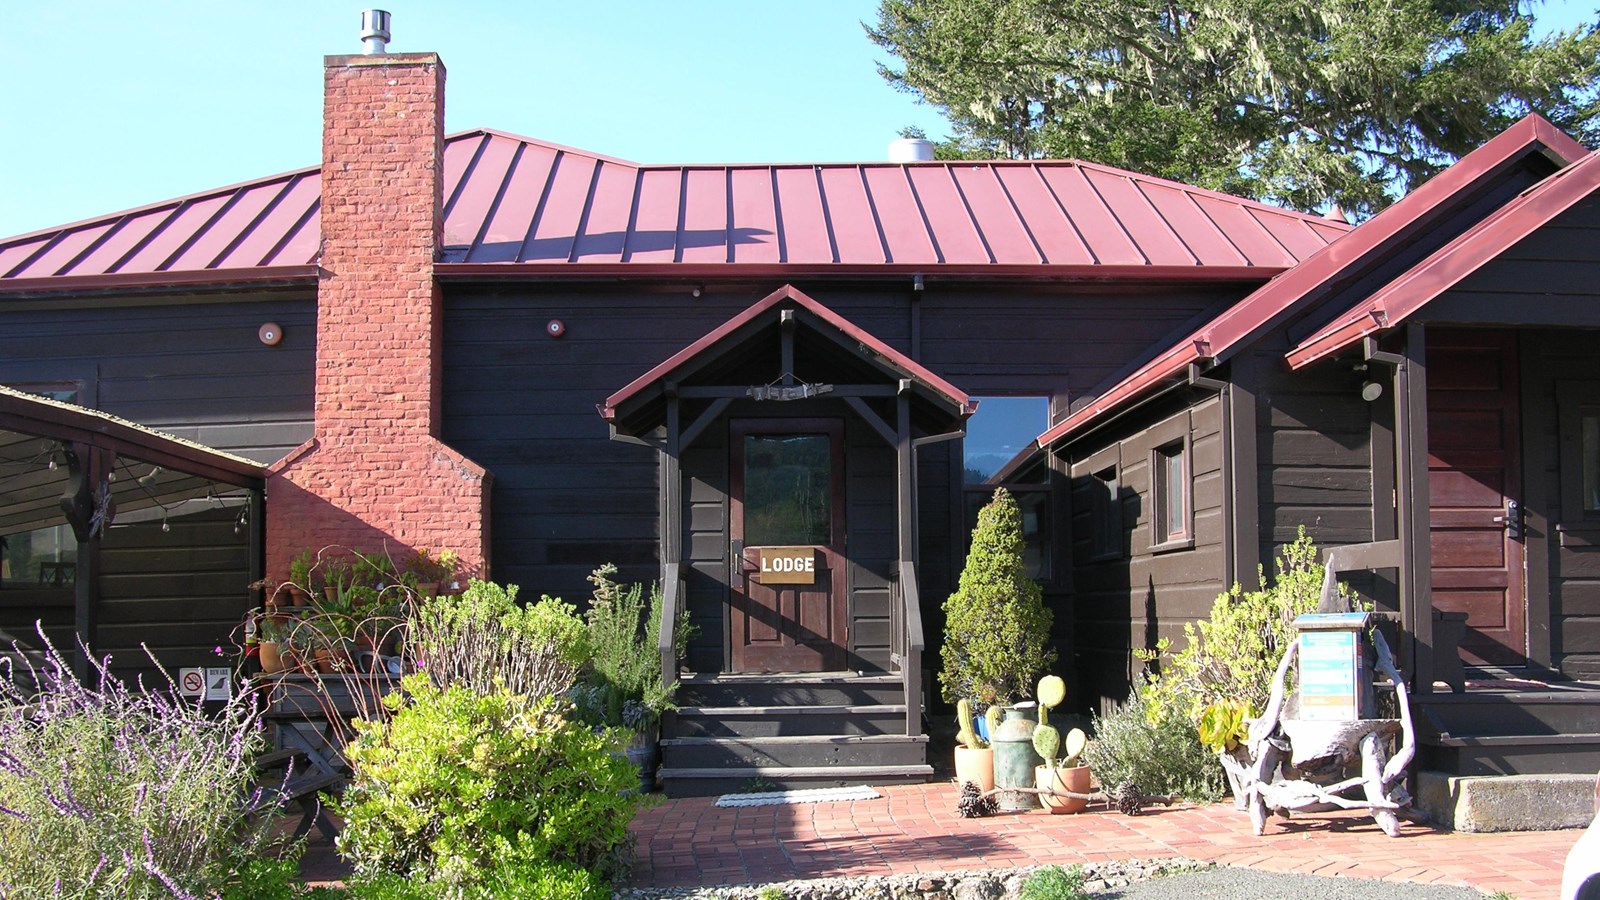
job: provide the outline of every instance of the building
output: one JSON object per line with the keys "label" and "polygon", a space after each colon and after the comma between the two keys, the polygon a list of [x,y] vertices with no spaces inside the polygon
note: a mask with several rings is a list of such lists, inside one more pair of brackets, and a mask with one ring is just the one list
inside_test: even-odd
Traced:
{"label": "building", "polygon": [[[323,165],[0,241],[0,383],[60,395],[265,465],[265,525],[253,564],[273,577],[299,549],[324,545],[457,548],[473,570],[536,592],[583,597],[588,571],[609,560],[634,579],[657,579],[698,626],[666,778],[679,791],[713,790],[778,765],[792,783],[925,778],[924,682],[973,515],[999,478],[1015,487],[1025,508],[1031,561],[1057,613],[1057,641],[1082,706],[1120,697],[1144,632],[1173,630],[1269,553],[1299,519],[1326,545],[1400,540],[1407,554],[1427,553],[1415,520],[1427,488],[1383,453],[1419,454],[1425,425],[1362,400],[1347,355],[1370,344],[1362,364],[1413,371],[1423,343],[1390,335],[1420,327],[1375,292],[1550,184],[1587,185],[1582,147],[1529,120],[1383,216],[1359,227],[1075,161],[649,167],[489,130],[443,135],[444,65],[431,53],[327,58]],[[1410,672],[1431,672],[1427,584],[1417,577],[1392,594],[1415,645]],[[1353,397],[1275,419],[1263,387],[1281,381],[1313,397],[1348,388]],[[1183,502],[1152,520],[1146,452],[1166,460]],[[1347,451],[1334,462],[1289,453],[1256,420]],[[1420,378],[1383,387],[1415,418]],[[214,595],[208,617],[238,619],[249,599]],[[1313,355],[1285,374],[1268,358],[1304,344]],[[1407,485],[1394,510],[1375,501],[1385,476]],[[1550,644],[1524,662],[1569,663],[1567,645]],[[1099,498],[1114,497],[1119,524],[1096,523]],[[1332,331],[1303,331],[1314,305]],[[150,619],[144,636],[157,639],[171,621]]]}

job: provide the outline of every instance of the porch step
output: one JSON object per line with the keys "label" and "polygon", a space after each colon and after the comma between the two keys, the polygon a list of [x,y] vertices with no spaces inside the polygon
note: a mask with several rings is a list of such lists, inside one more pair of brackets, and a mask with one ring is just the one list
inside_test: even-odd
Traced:
{"label": "porch step", "polygon": [[1493,735],[1470,737],[1421,737],[1418,758],[1420,767],[1457,776],[1486,776],[1587,774],[1592,780],[1592,773],[1600,770],[1600,733],[1573,734]]}
{"label": "porch step", "polygon": [[852,768],[862,767],[881,768],[925,765],[927,737],[923,735],[806,735],[747,738],[684,737],[662,739],[661,744],[663,756],[676,769],[776,767],[806,769],[821,767]]}
{"label": "porch step", "polygon": [[904,735],[906,707],[903,703],[859,706],[747,706],[684,708],[669,714],[673,722],[669,732],[682,737],[772,737],[784,735]]}
{"label": "porch step", "polygon": [[1418,731],[1418,768],[1462,777],[1582,774],[1590,775],[1600,769],[1600,690],[1592,683],[1553,684],[1537,690],[1471,690],[1458,694],[1431,694],[1414,698],[1412,705]]}
{"label": "porch step", "polygon": [[664,767],[657,772],[667,795],[672,797],[713,796],[725,794],[865,785],[878,786],[927,782],[932,776],[932,767],[925,765],[898,766],[844,766],[788,767],[749,766],[702,768]]}
{"label": "porch step", "polygon": [[783,707],[806,706],[860,706],[904,703],[902,680],[899,675],[862,675],[852,672],[799,674],[697,674],[681,678],[676,702],[682,707]]}

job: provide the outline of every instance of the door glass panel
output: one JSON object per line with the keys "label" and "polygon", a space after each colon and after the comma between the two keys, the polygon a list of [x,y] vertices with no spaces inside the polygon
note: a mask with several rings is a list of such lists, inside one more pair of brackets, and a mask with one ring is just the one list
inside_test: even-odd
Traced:
{"label": "door glass panel", "polygon": [[750,546],[793,545],[826,545],[831,543],[831,457],[829,436],[824,434],[796,434],[792,435],[746,435],[744,450],[744,541]]}

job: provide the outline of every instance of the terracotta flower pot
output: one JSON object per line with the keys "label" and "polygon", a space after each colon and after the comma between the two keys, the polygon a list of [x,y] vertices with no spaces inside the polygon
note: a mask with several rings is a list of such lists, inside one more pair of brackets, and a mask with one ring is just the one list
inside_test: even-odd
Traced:
{"label": "terracotta flower pot", "polygon": [[283,671],[284,665],[279,642],[275,641],[260,641],[259,646],[259,660],[263,674],[277,674]]}
{"label": "terracotta flower pot", "polygon": [[[1085,764],[1072,767],[1061,767],[1039,766],[1035,768],[1036,787],[1041,790],[1066,791],[1078,793],[1089,793],[1091,783],[1089,767]],[[1040,794],[1041,803],[1053,814],[1066,814],[1079,812],[1087,807],[1089,801],[1075,798],[1056,797],[1046,794]]]}
{"label": "terracotta flower pot", "polygon": [[980,791],[990,791],[994,786],[993,748],[974,749],[958,745],[955,749],[955,777],[958,785],[970,781],[976,783]]}

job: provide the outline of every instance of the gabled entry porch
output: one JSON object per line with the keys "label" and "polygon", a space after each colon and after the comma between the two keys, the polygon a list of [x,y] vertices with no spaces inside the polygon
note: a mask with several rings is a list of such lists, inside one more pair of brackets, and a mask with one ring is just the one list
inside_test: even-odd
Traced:
{"label": "gabled entry porch", "polygon": [[[658,453],[661,575],[667,610],[660,640],[663,680],[682,680],[681,711],[664,722],[662,779],[673,793],[711,793],[738,789],[755,779],[777,784],[883,783],[927,778],[922,725],[922,612],[917,573],[915,450],[922,444],[959,437],[975,405],[964,393],[878,338],[790,285],[757,302],[608,398],[601,410],[614,439],[647,446]],[[685,608],[697,630],[680,674],[671,625]]]}

